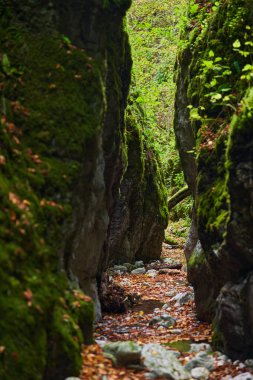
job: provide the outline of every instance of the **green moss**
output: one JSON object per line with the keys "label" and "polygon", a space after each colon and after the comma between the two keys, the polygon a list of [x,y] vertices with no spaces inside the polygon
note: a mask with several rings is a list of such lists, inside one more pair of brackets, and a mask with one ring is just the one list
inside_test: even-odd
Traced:
{"label": "green moss", "polygon": [[206,260],[205,254],[203,250],[202,249],[200,250],[194,250],[190,257],[190,258],[187,264],[189,268],[194,268],[198,266],[204,265],[204,264]]}
{"label": "green moss", "polygon": [[178,241],[176,239],[171,236],[170,235],[167,231],[165,231],[165,235],[164,242],[171,245],[178,245]]}
{"label": "green moss", "polygon": [[[1,50],[0,81],[3,88],[1,107],[0,136],[1,140],[0,153],[1,161],[0,186],[0,195],[2,206],[0,213],[0,244],[1,248],[0,263],[0,307],[3,314],[0,323],[1,344],[5,349],[0,355],[0,377],[4,380],[18,378],[22,380],[41,380],[45,371],[53,370],[56,363],[63,357],[68,365],[69,375],[77,374],[81,364],[80,353],[83,342],[92,341],[93,303],[82,300],[76,292],[68,289],[68,283],[65,275],[59,273],[58,266],[59,259],[58,254],[62,248],[62,236],[67,230],[71,220],[72,208],[71,196],[85,151],[86,144],[101,129],[101,120],[104,107],[104,94],[100,71],[101,63],[93,60],[83,51],[63,42],[61,36],[54,32],[50,34],[45,30],[35,34],[17,21],[9,8],[9,15],[4,18],[0,34]],[[3,59],[4,55],[8,57],[10,70],[8,74]]]}
{"label": "green moss", "polygon": [[213,349],[219,351],[224,349],[224,338],[222,334],[218,329],[213,322],[212,331],[213,329],[212,336],[212,343]]}
{"label": "green moss", "polygon": [[[249,47],[252,36],[252,19],[247,7],[253,2],[238,0],[229,3],[222,1],[207,4],[196,12],[189,15],[189,21],[193,27],[191,32],[186,31],[184,37],[187,41],[187,47],[183,46],[184,51],[180,53],[181,58],[186,54],[191,57],[188,74],[185,78],[185,85],[189,102],[197,110],[199,116],[197,120],[193,118],[191,122],[196,138],[198,173],[198,181],[197,202],[200,236],[205,240],[220,244],[226,240],[228,224],[231,216],[230,195],[228,184],[230,176],[228,168],[233,165],[228,153],[233,127],[238,117],[238,105],[243,98],[250,83],[243,76],[243,68],[250,62],[252,55],[252,48]],[[236,48],[235,41],[239,41],[240,48]]]}

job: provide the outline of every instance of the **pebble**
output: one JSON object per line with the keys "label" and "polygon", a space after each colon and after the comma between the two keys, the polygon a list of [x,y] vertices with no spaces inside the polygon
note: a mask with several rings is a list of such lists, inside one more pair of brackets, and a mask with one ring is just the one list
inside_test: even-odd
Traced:
{"label": "pebble", "polygon": [[168,314],[162,314],[161,317],[163,321],[165,321],[164,325],[165,327],[169,327],[174,326],[175,322],[176,324],[176,319],[172,317]]}
{"label": "pebble", "polygon": [[177,335],[178,333],[178,335],[182,333],[182,330],[178,329],[174,329],[170,330],[170,333],[175,334]]}
{"label": "pebble", "polygon": [[107,342],[107,341],[99,339],[97,339],[95,340],[96,344],[97,344],[101,347],[103,347]]}
{"label": "pebble", "polygon": [[123,265],[114,265],[113,270],[115,272],[121,271],[119,272],[123,273],[126,273],[128,269]]}
{"label": "pebble", "polygon": [[244,362],[247,367],[253,368],[253,359],[246,359],[245,362]]}
{"label": "pebble", "polygon": [[144,267],[144,262],[142,261],[136,261],[134,264],[134,265],[136,268],[140,268]]}
{"label": "pebble", "polygon": [[202,351],[208,352],[212,352],[212,348],[211,348],[210,344],[206,343],[194,343],[190,345],[190,352],[197,352],[195,353]]}
{"label": "pebble", "polygon": [[203,380],[207,380],[209,376],[209,372],[210,373],[205,367],[196,367],[191,370],[191,376],[195,379]]}
{"label": "pebble", "polygon": [[159,322],[159,325],[165,327],[163,328],[167,328],[171,327],[175,324],[175,320],[173,320],[169,321]]}
{"label": "pebble", "polygon": [[162,318],[160,316],[156,316],[154,317],[149,321],[149,325],[151,326],[156,324],[162,321]]}
{"label": "pebble", "polygon": [[140,268],[142,267],[135,269],[131,271],[131,274],[144,274],[146,272],[145,268]]}
{"label": "pebble", "polygon": [[181,306],[185,304],[190,300],[192,300],[194,299],[194,295],[193,292],[183,292],[178,294],[170,300],[172,301],[176,301],[176,305]]}
{"label": "pebble", "polygon": [[214,358],[210,355],[203,351],[204,352],[200,352],[187,363],[186,362],[185,369],[186,369],[190,371],[191,370],[194,368],[199,367],[204,367],[210,371],[213,370],[214,366]]}
{"label": "pebble", "polygon": [[171,292],[166,292],[165,295],[167,297],[174,297],[175,293],[174,291],[169,291]]}
{"label": "pebble", "polygon": [[155,269],[151,269],[147,271],[146,274],[147,276],[152,277],[156,277],[157,275],[157,271]]}
{"label": "pebble", "polygon": [[175,264],[176,263],[175,260],[174,260],[171,258],[164,258],[163,261],[165,264]]}
{"label": "pebble", "polygon": [[231,378],[234,380],[253,380],[253,375],[251,373],[248,372],[240,374],[235,377]]}

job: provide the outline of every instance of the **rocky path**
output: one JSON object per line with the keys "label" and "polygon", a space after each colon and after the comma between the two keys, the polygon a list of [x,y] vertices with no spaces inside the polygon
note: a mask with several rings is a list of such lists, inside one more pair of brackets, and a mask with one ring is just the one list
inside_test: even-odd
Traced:
{"label": "rocky path", "polygon": [[[253,379],[249,369],[244,363],[236,362],[232,363],[227,357],[218,352],[213,352],[210,345],[211,339],[211,330],[209,325],[198,321],[194,310],[193,291],[186,278],[186,274],[182,267],[182,250],[164,244],[161,260],[144,267],[142,262],[137,262],[134,270],[128,267],[128,271],[122,267],[115,267],[111,272],[114,282],[124,288],[134,305],[122,314],[105,314],[103,320],[97,324],[95,334],[96,344],[86,347],[83,352],[84,365],[80,376],[80,380],[105,380],[164,379],[169,378],[177,380],[186,379],[232,379],[240,380]],[[248,361],[247,365],[252,365]]]}

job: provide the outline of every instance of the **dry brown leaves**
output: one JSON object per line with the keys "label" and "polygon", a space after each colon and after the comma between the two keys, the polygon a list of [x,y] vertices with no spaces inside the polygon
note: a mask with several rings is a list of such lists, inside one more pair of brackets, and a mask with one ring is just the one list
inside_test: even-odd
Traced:
{"label": "dry brown leaves", "polygon": [[82,355],[84,364],[80,376],[80,380],[105,380],[103,379],[112,380],[116,380],[120,379],[125,380],[141,380],[145,379],[144,375],[147,371],[134,371],[129,369],[123,368],[114,368],[110,360],[105,358],[102,351],[101,347],[95,344],[96,345],[86,346],[84,349]]}
{"label": "dry brown leaves", "polygon": [[[192,289],[187,281],[185,272],[181,270],[171,269],[165,274],[159,274],[153,278],[146,275],[135,275],[127,273],[122,275],[116,275],[115,278],[116,283],[123,287],[128,294],[137,293],[141,296],[141,302],[133,308],[122,314],[105,314],[103,319],[97,326],[95,333],[95,339],[98,341],[120,341],[133,340],[141,344],[148,343],[156,343],[165,344],[178,341],[211,342],[211,328],[209,324],[197,321],[194,302],[190,301],[181,307],[175,305],[175,301],[171,301],[173,296],[181,292],[192,291]],[[97,345],[85,347],[83,354],[83,368],[81,374],[81,380],[114,380],[118,379],[131,380],[137,379],[144,380],[146,371],[137,372],[124,368],[114,368],[110,360],[106,359],[103,355],[102,349]],[[167,313],[176,319],[176,324],[170,328],[165,328],[158,330],[156,326],[150,326],[149,321],[155,316],[163,313]],[[232,364],[217,367],[211,374],[209,380],[221,379],[228,375],[234,375],[244,371]],[[163,249],[163,257],[170,257],[177,261],[183,261],[182,254],[182,250],[176,249]],[[154,314],[154,308],[161,308],[164,303],[168,304],[169,309]],[[181,360],[184,365],[185,357],[194,355],[188,352],[182,354]]]}

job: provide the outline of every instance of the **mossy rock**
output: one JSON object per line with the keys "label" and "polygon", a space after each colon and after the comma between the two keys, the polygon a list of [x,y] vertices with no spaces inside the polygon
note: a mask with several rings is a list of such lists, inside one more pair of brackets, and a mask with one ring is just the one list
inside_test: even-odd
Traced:
{"label": "mossy rock", "polygon": [[[2,313],[0,323],[0,342],[2,351],[0,355],[0,377],[4,380],[18,378],[22,380],[41,380],[47,371],[47,380],[52,379],[63,378],[67,375],[78,375],[81,364],[81,347],[84,342],[91,342],[92,326],[94,317],[92,302],[78,291],[71,290],[65,275],[59,271],[59,253],[62,248],[62,237],[66,232],[72,216],[72,194],[77,178],[86,143],[101,128],[100,117],[104,104],[103,86],[101,81],[99,64],[95,62],[83,51],[65,42],[60,34],[53,30],[31,30],[17,18],[12,6],[6,6],[1,22],[2,27],[0,33],[1,49],[0,80],[3,91],[1,106],[0,135],[2,143],[0,147],[1,169],[0,179],[1,183],[0,238],[1,253],[0,258],[1,268],[0,305]],[[98,109],[93,108],[94,101],[98,105]]]}

